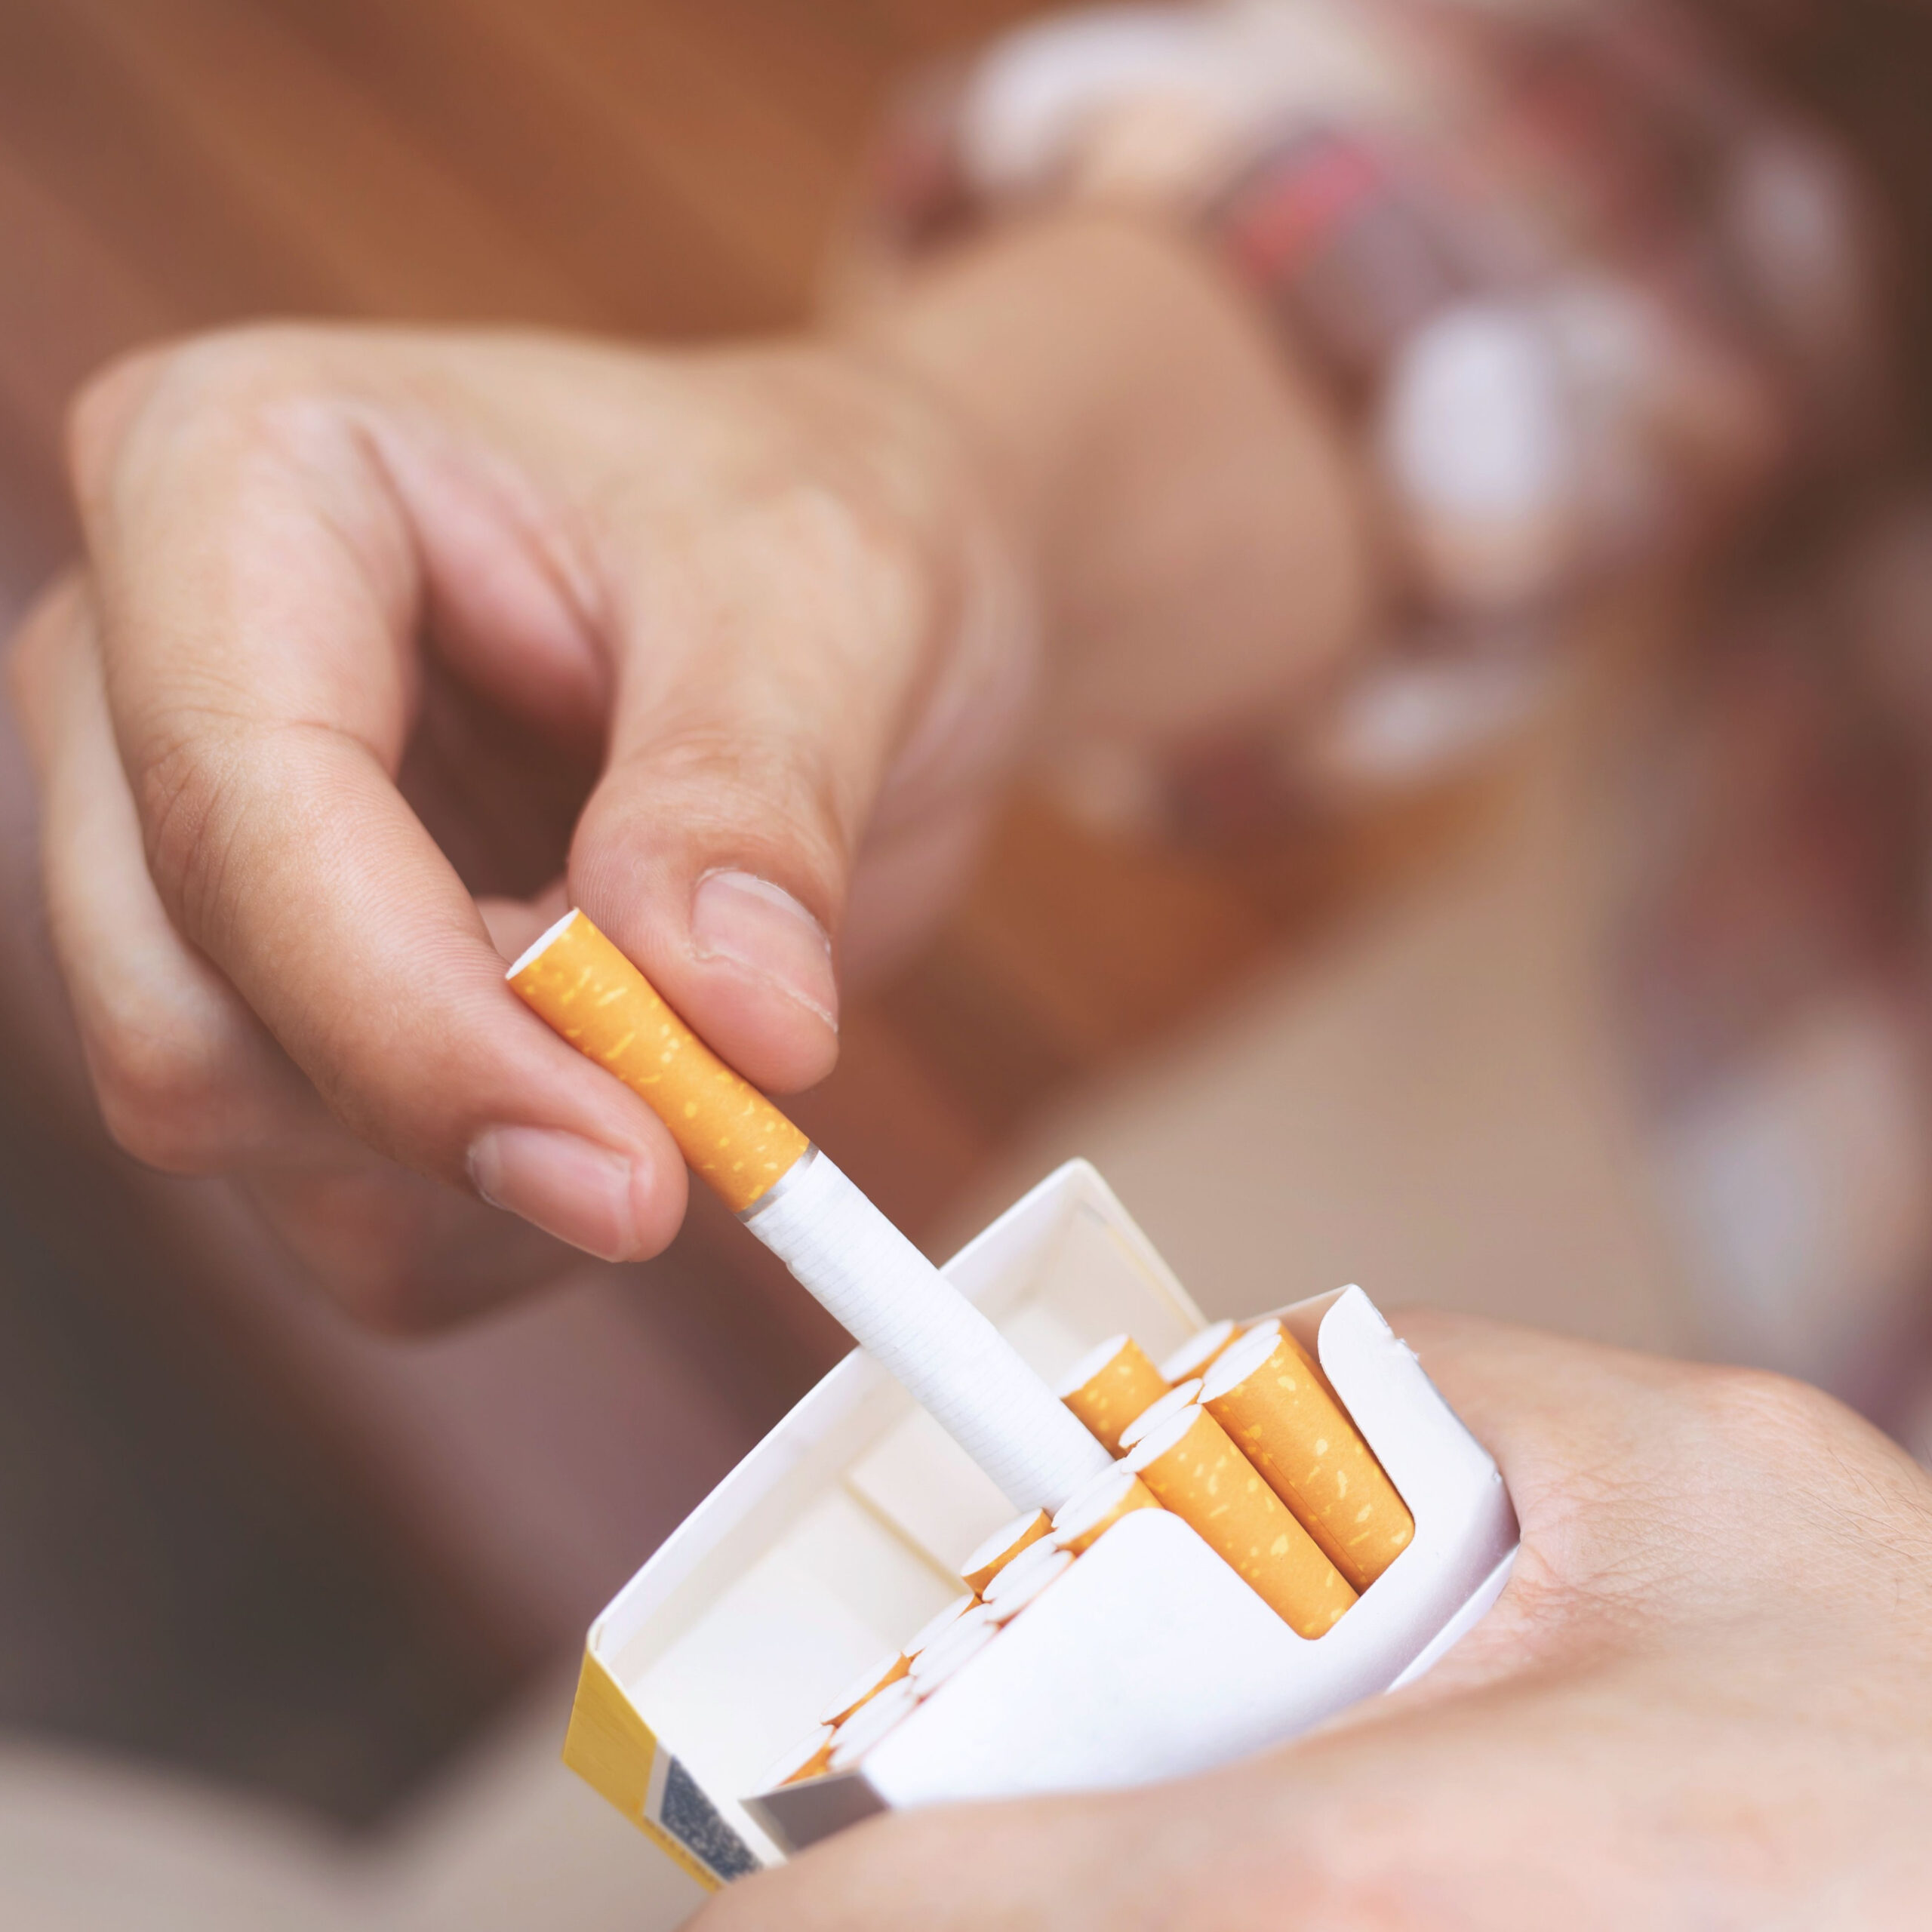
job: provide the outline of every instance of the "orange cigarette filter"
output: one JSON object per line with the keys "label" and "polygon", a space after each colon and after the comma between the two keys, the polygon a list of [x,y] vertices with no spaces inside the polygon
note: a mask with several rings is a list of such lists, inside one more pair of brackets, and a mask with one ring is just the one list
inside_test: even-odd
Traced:
{"label": "orange cigarette filter", "polygon": [[1255,1346],[1254,1338],[1263,1334],[1278,1336],[1312,1369],[1321,1384],[1339,1401],[1316,1355],[1279,1315],[1251,1324],[1238,1339]]}
{"label": "orange cigarette filter", "polygon": [[976,1595],[983,1595],[992,1580],[1025,1549],[1048,1537],[1051,1521],[1044,1509],[1037,1509],[1018,1517],[983,1543],[969,1555],[961,1569],[961,1578]]}
{"label": "orange cigarette filter", "polygon": [[1109,1339],[1074,1364],[1054,1392],[1110,1454],[1118,1454],[1120,1429],[1167,1392],[1170,1384],[1132,1337],[1122,1334]]}
{"label": "orange cigarette filter", "polygon": [[1300,1635],[1312,1639],[1323,1635],[1356,1600],[1356,1593],[1210,1414],[1195,1407],[1185,1411],[1143,1440],[1128,1462],[1162,1505],[1183,1518]]}
{"label": "orange cigarette filter", "polygon": [[1221,1357],[1203,1383],[1203,1404],[1355,1589],[1366,1589],[1412,1540],[1414,1518],[1370,1449],[1292,1337],[1284,1330],[1273,1337],[1245,1339]]}
{"label": "orange cigarette filter", "polygon": [[1278,1316],[1256,1323],[1243,1331],[1239,1340],[1244,1348],[1260,1346],[1255,1338],[1263,1334],[1279,1336],[1306,1367],[1318,1384],[1340,1407],[1340,1399],[1315,1355],[1309,1351]]}
{"label": "orange cigarette filter", "polygon": [[689,1165],[737,1213],[758,1201],[808,1151],[808,1138],[750,1084],[720,1061],[664,1001],[628,958],[581,912],[574,912],[512,968],[509,978],[513,989],[566,1040],[617,1075],[664,1120]]}
{"label": "orange cigarette filter", "polygon": [[1078,1492],[1054,1518],[1054,1539],[1060,1548],[1075,1555],[1083,1554],[1122,1517],[1137,1510],[1160,1506],[1157,1498],[1140,1477],[1125,1467],[1117,1466]]}

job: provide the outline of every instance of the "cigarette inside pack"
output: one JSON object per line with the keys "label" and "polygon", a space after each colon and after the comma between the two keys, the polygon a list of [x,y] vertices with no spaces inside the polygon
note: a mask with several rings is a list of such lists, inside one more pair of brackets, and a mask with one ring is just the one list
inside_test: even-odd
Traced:
{"label": "cigarette inside pack", "polygon": [[[1081,1355],[1057,1380],[1054,1391],[1111,1459],[1055,1510],[1025,1510],[966,1555],[958,1565],[962,1593],[826,1709],[823,1724],[786,1754],[779,1785],[851,1772],[942,1688],[956,1700],[973,1694],[973,1668],[1121,1521],[1143,1509],[1171,1511],[1275,1614],[1304,1640],[1325,1638],[1411,1541],[1414,1518],[1309,1355],[1277,1318],[1246,1324],[1226,1320],[1205,1328],[1158,1365],[1131,1334],[1115,1334]],[[1193,1371],[1171,1386],[1166,1367]]]}

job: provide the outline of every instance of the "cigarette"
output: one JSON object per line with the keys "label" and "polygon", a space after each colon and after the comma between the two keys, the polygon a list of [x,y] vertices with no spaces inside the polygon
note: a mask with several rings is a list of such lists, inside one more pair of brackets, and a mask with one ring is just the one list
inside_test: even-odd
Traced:
{"label": "cigarette", "polygon": [[930,1695],[965,1666],[998,1635],[1001,1623],[988,1607],[984,1606],[961,1620],[951,1632],[915,1661],[915,1675],[910,1681],[921,1698]]}
{"label": "cigarette", "polygon": [[895,1650],[851,1684],[822,1715],[821,1723],[835,1727],[845,1721],[853,1712],[888,1684],[903,1678],[909,1673],[910,1659],[905,1653]]}
{"label": "cigarette", "polygon": [[[1254,1337],[1263,1335],[1281,1337],[1301,1360],[1331,1399],[1339,1401],[1333,1387],[1315,1356],[1309,1351],[1279,1317],[1269,1317],[1242,1328],[1235,1340],[1245,1346]],[[1204,1381],[1208,1371],[1203,1371]],[[1223,1356],[1230,1351],[1223,1350]]]}
{"label": "cigarette", "polygon": [[1254,1337],[1263,1334],[1280,1335],[1309,1370],[1321,1387],[1339,1404],[1339,1398],[1318,1359],[1285,1325],[1281,1317],[1270,1317],[1244,1328],[1237,1339],[1245,1345]]}
{"label": "cigarette", "polygon": [[571,1044],[614,1074],[648,1104],[669,1129],[687,1162],[737,1213],[750,1208],[798,1164],[809,1146],[806,1137],[753,1088],[716,1058],[623,955],[586,917],[574,912],[549,930],[511,967],[508,977],[512,988]]}
{"label": "cigarette", "polygon": [[1120,1429],[1168,1391],[1169,1383],[1132,1338],[1123,1334],[1109,1338],[1081,1357],[1055,1385],[1054,1392],[1111,1455],[1118,1452]]}
{"label": "cigarette", "polygon": [[1183,1342],[1159,1364],[1158,1372],[1170,1386],[1202,1375],[1206,1367],[1235,1338],[1238,1326],[1233,1320],[1221,1320],[1201,1329]]}
{"label": "cigarette", "polygon": [[629,959],[579,911],[553,924],[508,971],[512,989],[565,1039],[625,1082],[664,1120],[691,1164],[869,1353],[903,1385],[1019,1509],[1056,1507],[1106,1463],[1103,1451],[994,1327],[790,1121],[714,1055],[662,999]]}
{"label": "cigarette", "polygon": [[1026,1589],[1029,1579],[1042,1567],[1051,1564],[1060,1551],[1057,1545],[1049,1540],[1035,1543],[998,1574],[989,1586],[985,1603],[995,1610],[1017,1592]]}
{"label": "cigarette", "polygon": [[922,1697],[932,1687],[935,1672],[950,1673],[953,1657],[964,1651],[969,1654],[997,1629],[997,1621],[990,1607],[981,1603],[961,1617],[939,1638],[913,1658],[908,1681]]}
{"label": "cigarette", "polygon": [[1414,1518],[1373,1454],[1291,1336],[1285,1331],[1243,1338],[1215,1362],[1203,1385],[1202,1402],[1352,1586],[1359,1592],[1374,1582],[1414,1538]]}
{"label": "cigarette", "polygon": [[958,1619],[974,1607],[980,1599],[971,1591],[955,1598],[927,1623],[903,1647],[903,1654],[912,1661],[946,1632]]}
{"label": "cigarette", "polygon": [[1127,1423],[1120,1433],[1119,1443],[1122,1453],[1132,1450],[1149,1432],[1197,1399],[1202,1383],[1198,1377],[1178,1384]]}
{"label": "cigarette", "polygon": [[1017,1518],[975,1549],[962,1564],[961,1574],[969,1589],[983,1596],[992,1579],[1024,1549],[1048,1536],[1051,1521],[1044,1509],[1035,1509]]}
{"label": "cigarette", "polygon": [[1117,1465],[1078,1491],[1053,1518],[1054,1539],[1060,1547],[1074,1555],[1082,1554],[1124,1515],[1139,1509],[1160,1506],[1152,1492],[1132,1470]]}
{"label": "cigarette", "polygon": [[1029,1567],[1020,1583],[986,1606],[995,1623],[1003,1626],[1038,1598],[1071,1567],[1075,1559],[1072,1553],[1064,1549],[1056,1549],[1051,1558]]}
{"label": "cigarette", "polygon": [[921,1694],[908,1678],[890,1686],[869,1700],[835,1731],[828,1753],[827,1769],[834,1773],[848,1770],[918,1706]]}
{"label": "cigarette", "polygon": [[1143,1438],[1126,1462],[1163,1505],[1183,1518],[1301,1636],[1312,1639],[1324,1635],[1356,1599],[1353,1589],[1210,1414],[1195,1406],[1183,1410]]}
{"label": "cigarette", "polygon": [[820,1724],[810,1738],[788,1753],[769,1769],[756,1788],[758,1791],[768,1791],[817,1776],[828,1767],[834,1730],[830,1724]]}

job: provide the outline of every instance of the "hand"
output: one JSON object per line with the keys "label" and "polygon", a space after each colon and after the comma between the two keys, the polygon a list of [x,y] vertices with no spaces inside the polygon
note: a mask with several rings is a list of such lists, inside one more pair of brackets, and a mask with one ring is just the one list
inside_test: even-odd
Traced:
{"label": "hand", "polygon": [[537,339],[294,329],[214,337],[120,366],[83,398],[73,435],[88,565],[45,596],[17,641],[14,688],[42,787],[41,839],[51,932],[106,1121],[125,1147],[163,1169],[243,1174],[305,1255],[363,1312],[389,1321],[432,1319],[555,1263],[504,1241],[502,1220],[414,1177],[456,1183],[610,1259],[654,1253],[676,1229],[686,1183],[671,1140],[642,1104],[521,1011],[502,983],[504,962],[570,902],[581,903],[749,1077],[783,1092],[819,1079],[835,1058],[838,995],[830,934],[859,955],[902,944],[943,899],[1014,731],[1030,678],[1029,637],[1009,561],[943,413],[875,360],[827,347],[663,358]]}
{"label": "hand", "polygon": [[1521,1520],[1522,1549],[1509,1586],[1491,1614],[1429,1676],[1270,1755],[1182,1783],[1121,1794],[899,1814],[873,1821],[724,1894],[698,1921],[699,1932],[1549,1932],[1551,1927],[1904,1929],[1925,1924],[1932,1871],[1932,1481],[1887,1440],[1817,1391],[1765,1375],[1669,1364],[1451,1316],[1415,1315],[1404,1323],[1433,1377],[1502,1466]]}
{"label": "hand", "polygon": [[784,1093],[822,1078],[835,1058],[839,965],[885,958],[920,935],[957,879],[1027,707],[1038,609],[1052,629],[1057,701],[1124,730],[1196,722],[1315,675],[1353,629],[1365,571],[1339,441],[1254,318],[1184,248],[1131,227],[1029,229],[961,257],[841,336],[701,355],[655,355],[540,337],[277,328],[205,338],[121,365],[82,398],[72,438],[86,562],[41,601],[14,646],[12,690],[40,781],[40,841],[50,932],[106,1121],[125,1148],[165,1170],[236,1175],[312,1269],[365,1315],[398,1324],[438,1320],[554,1272],[559,1257],[466,1193],[611,1259],[654,1254],[678,1226],[686,1183],[669,1137],[639,1102],[547,1032],[502,985],[503,962],[570,902],[583,906],[716,1048],[757,1084]]}

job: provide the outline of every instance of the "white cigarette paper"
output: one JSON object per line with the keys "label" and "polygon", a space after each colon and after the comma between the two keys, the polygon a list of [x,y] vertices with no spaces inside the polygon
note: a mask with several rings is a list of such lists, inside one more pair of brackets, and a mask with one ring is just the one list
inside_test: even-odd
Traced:
{"label": "white cigarette paper", "polygon": [[661,998],[632,962],[579,910],[552,926],[508,971],[509,985],[564,1039],[626,1084],[664,1121],[689,1163],[866,1350],[903,1385],[1020,1509],[1055,1508],[1104,1460],[1105,1453],[999,1333],[795,1127],[716,1056]]}
{"label": "white cigarette paper", "polygon": [[744,1217],[746,1225],[860,1343],[931,1413],[1018,1509],[1056,1508],[1108,1462],[1107,1454],[993,1326],[826,1157],[810,1155]]}

